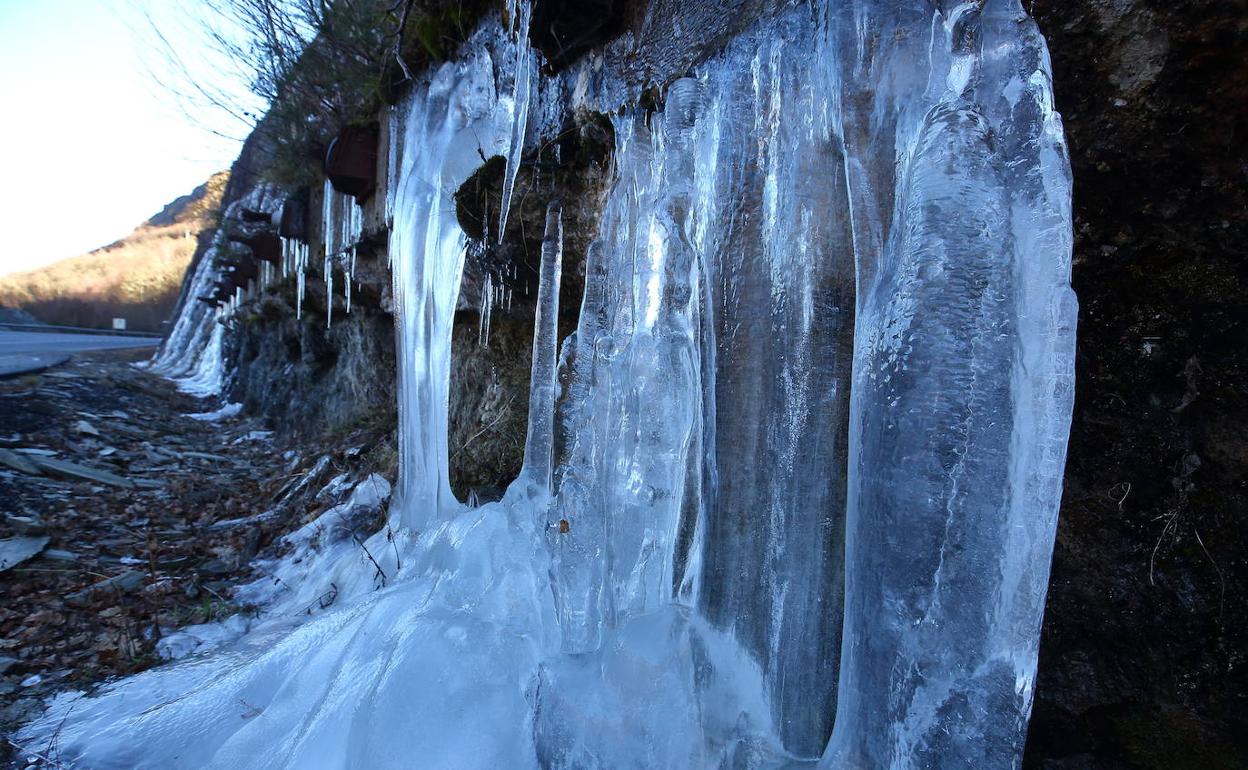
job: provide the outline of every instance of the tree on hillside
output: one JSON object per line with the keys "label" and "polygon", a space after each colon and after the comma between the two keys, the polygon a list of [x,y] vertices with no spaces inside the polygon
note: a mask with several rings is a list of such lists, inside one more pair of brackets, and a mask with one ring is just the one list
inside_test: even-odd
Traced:
{"label": "tree on hillside", "polygon": [[[270,179],[292,189],[314,181],[327,144],[337,130],[351,123],[371,122],[387,96],[419,67],[448,55],[463,40],[476,18],[495,4],[485,0],[209,0],[185,9],[176,21],[190,24],[207,40],[218,61],[189,64],[180,55],[168,26],[173,19],[147,15],[158,64],[151,68],[158,82],[185,104],[211,108],[232,118],[242,129],[264,131],[271,156],[265,166]],[[227,79],[205,72],[202,68],[226,69]]]}

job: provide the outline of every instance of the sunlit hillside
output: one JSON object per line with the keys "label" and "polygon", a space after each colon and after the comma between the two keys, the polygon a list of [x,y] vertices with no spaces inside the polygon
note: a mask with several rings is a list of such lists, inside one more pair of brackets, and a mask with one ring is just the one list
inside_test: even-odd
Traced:
{"label": "sunlit hillside", "polygon": [[186,196],[179,197],[124,238],[87,254],[62,260],[45,267],[0,278],[0,306],[23,308],[48,324],[108,328],[113,318],[125,318],[129,329],[156,331],[169,315],[177,299],[183,274],[195,251],[199,234],[215,222],[229,172],[219,172]]}

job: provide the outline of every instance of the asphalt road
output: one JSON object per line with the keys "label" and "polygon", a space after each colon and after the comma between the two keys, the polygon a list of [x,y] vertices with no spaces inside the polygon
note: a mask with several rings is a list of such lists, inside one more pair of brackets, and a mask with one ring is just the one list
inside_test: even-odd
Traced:
{"label": "asphalt road", "polygon": [[63,362],[73,353],[93,350],[154,347],[161,341],[157,338],[60,333],[33,332],[0,330],[0,377],[44,368]]}

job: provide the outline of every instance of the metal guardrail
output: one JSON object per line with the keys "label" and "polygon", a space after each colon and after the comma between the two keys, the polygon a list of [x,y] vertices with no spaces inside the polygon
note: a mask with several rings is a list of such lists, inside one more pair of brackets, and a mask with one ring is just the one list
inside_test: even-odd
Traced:
{"label": "metal guardrail", "polygon": [[89,328],[36,324],[4,323],[0,321],[0,329],[15,331],[97,335],[130,337],[154,339],[161,339],[164,335],[158,332],[146,332],[138,331]]}

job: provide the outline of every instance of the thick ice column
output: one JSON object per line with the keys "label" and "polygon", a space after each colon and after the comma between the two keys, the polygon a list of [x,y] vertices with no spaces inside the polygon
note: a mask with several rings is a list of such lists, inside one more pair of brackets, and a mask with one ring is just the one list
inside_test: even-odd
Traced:
{"label": "thick ice column", "polygon": [[585,298],[572,359],[571,385],[563,410],[567,459],[559,475],[555,581],[565,651],[587,651],[597,647],[604,627],[618,627],[625,619],[670,605],[676,590],[675,553],[687,496],[690,456],[701,407],[700,355],[694,318],[699,306],[696,250],[690,239],[694,158],[686,135],[697,113],[696,104],[672,110],[652,134],[639,114],[617,118],[617,172],[597,243],[591,249]]}
{"label": "thick ice column", "polygon": [[612,396],[623,441],[610,446],[604,485],[610,518],[606,529],[611,576],[607,618],[616,625],[628,617],[658,609],[670,603],[676,590],[676,549],[689,483],[689,454],[695,445],[694,432],[700,421],[700,357],[695,332],[697,269],[696,247],[692,240],[695,160],[691,143],[701,106],[701,83],[685,78],[669,86],[667,106],[653,134],[638,130],[647,143],[640,146],[638,187],[624,190],[634,195],[637,208],[630,224],[631,240],[624,255],[632,271],[632,334],[614,362]]}
{"label": "thick ice column", "polygon": [[451,195],[479,164],[480,154],[495,155],[505,142],[511,126],[495,109],[492,57],[481,52],[438,69],[419,108],[425,117],[409,119],[404,146],[423,149],[403,155],[390,247],[393,263],[394,298],[399,311],[396,321],[396,343],[398,363],[400,475],[397,508],[400,524],[417,530],[453,514],[460,507],[449,488],[447,420],[451,331],[459,291],[466,239],[456,220]]}
{"label": "thick ice column", "polygon": [[569,381],[560,405],[559,428],[565,451],[555,475],[557,499],[549,529],[555,536],[552,573],[563,651],[574,653],[596,650],[600,646],[604,608],[605,570],[605,513],[599,503],[597,482],[605,436],[601,426],[593,420],[597,399],[593,399],[599,343],[606,333],[609,271],[605,246],[600,239],[587,249],[585,284],[577,330],[570,340]]}
{"label": "thick ice column", "polygon": [[557,386],[559,297],[562,266],[563,234],[560,203],[552,202],[547,208],[542,249],[532,355],[528,423],[523,466],[529,482],[548,495],[551,490],[554,435],[554,411]]}
{"label": "thick ice column", "polygon": [[982,12],[983,58],[980,89],[1001,155],[1011,159],[1003,173],[1009,194],[1018,299],[1019,348],[1013,390],[1017,413],[1012,440],[1011,490],[1011,523],[1002,580],[1003,643],[1011,649],[1021,703],[1017,712],[1024,728],[1029,714],[1066,454],[1074,391],[1075,330],[1078,308],[1070,282],[1072,242],[1071,177],[1061,117],[1054,109],[1049,57],[1042,35],[1016,2],[992,2]]}
{"label": "thick ice column", "polygon": [[[1047,69],[1032,27],[1013,1],[987,4],[951,3],[931,16],[932,70],[928,93],[940,97],[913,128],[904,110],[897,111],[900,165],[894,185],[895,214],[881,256],[860,252],[861,270],[850,436],[845,630],[837,722],[823,765],[830,768],[1013,767],[1021,761],[1052,537],[1060,489],[1061,460],[1068,430],[1073,306],[1066,276],[1069,263],[1069,183],[1059,133],[1047,117]],[[854,206],[879,206],[878,197],[855,196]]]}
{"label": "thick ice column", "polygon": [[940,50],[932,45],[934,5],[952,5],[960,0],[856,0],[852,2],[818,1],[825,24],[821,41],[815,53],[821,70],[810,74],[817,88],[827,88],[831,100],[829,114],[844,150],[844,177],[850,193],[846,214],[850,219],[858,292],[870,285],[893,227],[896,167],[905,157],[926,112],[944,90],[944,73],[934,74],[933,60],[939,63]]}
{"label": "thick ice column", "polygon": [[713,469],[703,494],[704,532],[700,543],[697,606],[716,626],[726,629],[759,662],[776,722],[787,749],[800,756],[818,756],[826,744],[834,714],[840,636],[846,437],[853,324],[853,265],[841,154],[831,130],[832,101],[817,77],[813,30],[805,17],[791,27],[769,29],[748,40],[710,80],[711,105],[698,144],[696,193],[714,212],[707,222],[708,323],[714,367],[707,369],[714,420],[709,427],[707,461]]}

